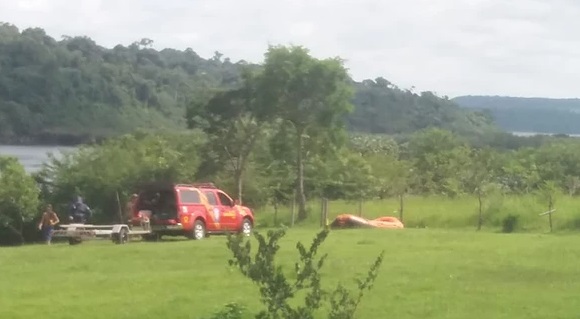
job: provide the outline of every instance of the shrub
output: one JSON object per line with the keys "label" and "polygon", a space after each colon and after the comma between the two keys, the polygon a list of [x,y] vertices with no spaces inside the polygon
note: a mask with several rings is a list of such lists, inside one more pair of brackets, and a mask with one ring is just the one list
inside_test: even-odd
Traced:
{"label": "shrub", "polygon": [[[248,240],[244,245],[244,239],[241,235],[235,236],[229,235],[227,245],[233,255],[233,259],[229,260],[230,265],[238,267],[241,273],[257,285],[261,296],[261,302],[266,308],[254,316],[258,319],[313,319],[316,312],[321,309],[329,309],[326,317],[330,319],[349,319],[354,318],[354,314],[365,292],[371,290],[383,260],[384,251],[378,256],[364,280],[357,279],[358,292],[353,293],[340,284],[332,291],[325,290],[322,285],[320,271],[326,259],[326,254],[319,258],[316,257],[319,248],[328,235],[330,230],[325,229],[317,234],[308,250],[299,241],[296,245],[300,257],[294,268],[296,275],[294,279],[290,279],[283,272],[281,267],[275,264],[275,258],[279,248],[278,242],[285,234],[285,228],[268,231],[267,238],[257,232],[253,232],[258,242],[258,248],[255,256],[251,257],[251,244]],[[239,319],[242,315],[239,306],[234,307],[230,305],[228,309],[224,310],[219,318]],[[303,302],[295,299],[297,295],[304,296]]]}
{"label": "shrub", "polygon": [[511,233],[513,232],[517,229],[519,220],[519,215],[510,214],[509,215],[505,217],[502,221],[502,232],[507,233]]}
{"label": "shrub", "polygon": [[213,314],[209,319],[243,319],[244,307],[235,303],[230,303],[225,306],[223,310],[220,311]]}

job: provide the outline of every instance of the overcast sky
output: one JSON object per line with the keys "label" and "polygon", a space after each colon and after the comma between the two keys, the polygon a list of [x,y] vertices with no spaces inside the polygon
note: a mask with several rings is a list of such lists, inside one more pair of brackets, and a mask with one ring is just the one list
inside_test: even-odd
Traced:
{"label": "overcast sky", "polygon": [[580,1],[575,0],[269,0],[3,0],[0,4],[0,21],[12,23],[21,28],[40,27],[59,40],[61,35],[86,35],[108,48],[120,43],[126,45],[144,37],[152,39],[156,48],[170,47],[180,49],[190,47],[203,57],[211,57],[216,49],[234,61],[242,59],[260,63],[268,44],[298,44],[307,46],[316,57],[340,56],[344,58],[352,76],[357,80],[382,76],[404,89],[415,86],[417,91],[429,90],[451,97],[468,94],[557,97],[580,97],[580,37],[576,34],[580,28]]}

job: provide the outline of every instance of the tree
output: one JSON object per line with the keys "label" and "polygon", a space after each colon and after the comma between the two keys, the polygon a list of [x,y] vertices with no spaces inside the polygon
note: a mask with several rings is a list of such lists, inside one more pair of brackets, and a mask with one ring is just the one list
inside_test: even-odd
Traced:
{"label": "tree", "polygon": [[399,218],[402,223],[404,220],[404,200],[405,196],[408,192],[412,177],[411,173],[412,169],[410,163],[407,161],[401,160],[392,162],[393,173],[391,176],[390,182],[393,193],[399,198]]}
{"label": "tree", "polygon": [[23,167],[16,158],[10,157],[0,157],[0,226],[10,229],[15,234],[19,237],[20,243],[24,241],[22,236],[24,223],[31,221],[36,216],[39,205],[39,190],[33,177],[27,174]]}
{"label": "tree", "polygon": [[444,194],[448,196],[455,196],[461,192],[461,182],[463,173],[469,162],[469,149],[465,142],[449,131],[434,128],[417,132],[412,135],[408,143],[408,151],[405,157],[412,161],[416,176],[415,185],[415,189],[427,193],[437,193]]}
{"label": "tree", "polygon": [[470,156],[470,163],[466,170],[464,185],[468,193],[473,194],[478,198],[478,215],[477,230],[481,230],[483,223],[483,209],[485,197],[494,191],[496,185],[492,183],[496,173],[497,163],[495,152],[489,148],[485,148],[481,149],[472,149]]}
{"label": "tree", "polygon": [[560,190],[556,182],[548,180],[541,184],[540,188],[538,190],[539,199],[545,204],[547,205],[548,211],[547,213],[549,222],[550,232],[554,231],[553,230],[552,214],[555,207],[557,197],[559,194]]}
{"label": "tree", "polygon": [[314,134],[323,128],[328,132],[334,132],[333,129],[341,128],[343,124],[343,116],[350,112],[352,108],[351,102],[352,90],[348,82],[348,75],[342,61],[337,58],[332,58],[321,60],[312,57],[307,49],[299,46],[286,47],[282,46],[270,46],[265,56],[263,83],[265,97],[271,106],[276,108],[276,112],[283,121],[290,123],[295,131],[296,187],[298,198],[298,218],[303,220],[307,217],[305,192],[304,187],[304,169],[305,157],[309,156],[305,151],[304,145],[307,138],[315,139]]}
{"label": "tree", "polygon": [[264,126],[271,118],[267,108],[263,106],[257,81],[258,75],[246,71],[243,75],[243,84],[241,88],[224,91],[218,93],[206,103],[200,106],[196,105],[188,109],[187,115],[189,128],[201,128],[209,137],[209,145],[221,158],[225,158],[226,162],[233,172],[235,183],[237,187],[237,198],[242,203],[243,189],[243,175],[248,159],[263,131]]}

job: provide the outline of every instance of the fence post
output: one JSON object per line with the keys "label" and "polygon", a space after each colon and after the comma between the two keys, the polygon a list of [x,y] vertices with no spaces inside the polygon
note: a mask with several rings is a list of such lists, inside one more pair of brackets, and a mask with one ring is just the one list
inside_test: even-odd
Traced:
{"label": "fence post", "polygon": [[320,225],[321,227],[325,227],[326,225],[326,221],[328,214],[328,199],[327,199],[323,197],[321,200],[321,214]]}
{"label": "fence post", "polygon": [[321,203],[320,220],[320,227],[323,227],[324,223],[324,203],[325,205],[324,197],[321,197]]}
{"label": "fence post", "polygon": [[324,223],[323,227],[326,227],[328,219],[328,199],[325,199],[325,203],[324,218]]}
{"label": "fence post", "polygon": [[278,201],[276,200],[275,199],[273,203],[274,209],[274,227],[277,227],[278,225]]}
{"label": "fence post", "polygon": [[119,223],[123,224],[124,222],[123,216],[122,207],[118,191],[116,191],[116,199],[118,207],[118,211]]}
{"label": "fence post", "polygon": [[321,203],[320,220],[320,227],[323,227],[324,210],[324,197],[321,197]]}
{"label": "fence post", "polygon": [[362,209],[363,201],[361,198],[359,201],[359,204],[358,209],[359,217],[362,217],[363,211]]}
{"label": "fence post", "polygon": [[294,190],[292,198],[291,211],[291,227],[293,227],[295,222],[295,215],[296,197],[296,191]]}

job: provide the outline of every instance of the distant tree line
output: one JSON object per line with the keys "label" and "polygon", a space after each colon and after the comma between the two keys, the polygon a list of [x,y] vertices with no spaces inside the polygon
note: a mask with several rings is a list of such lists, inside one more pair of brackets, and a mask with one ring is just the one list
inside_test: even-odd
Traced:
{"label": "distant tree line", "polygon": [[[245,69],[257,70],[263,66],[240,61],[234,63],[217,51],[210,59],[203,59],[191,49],[182,50],[166,49],[158,51],[151,48],[153,40],[145,38],[126,46],[118,45],[111,49],[100,46],[88,37],[74,37],[64,36],[59,40],[50,37],[40,28],[19,29],[11,24],[3,23],[0,27],[0,143],[30,143],[73,144],[97,142],[109,137],[131,132],[136,129],[159,130],[167,129],[184,130],[187,126],[184,116],[188,107],[194,102],[206,101],[218,91],[240,88],[245,81],[242,74]],[[353,112],[343,115],[349,130],[373,133],[402,134],[429,127],[438,127],[456,131],[481,133],[494,129],[490,119],[484,112],[475,112],[460,108],[453,102],[429,92],[417,93],[399,88],[382,78],[356,82],[348,77],[347,84],[355,91],[350,99],[354,106]]]}
{"label": "distant tree line", "polygon": [[499,127],[505,130],[515,132],[547,133],[552,134],[580,134],[580,98],[568,99],[530,98],[493,96],[461,96],[453,99],[453,101],[466,108],[486,113],[492,117]]}

